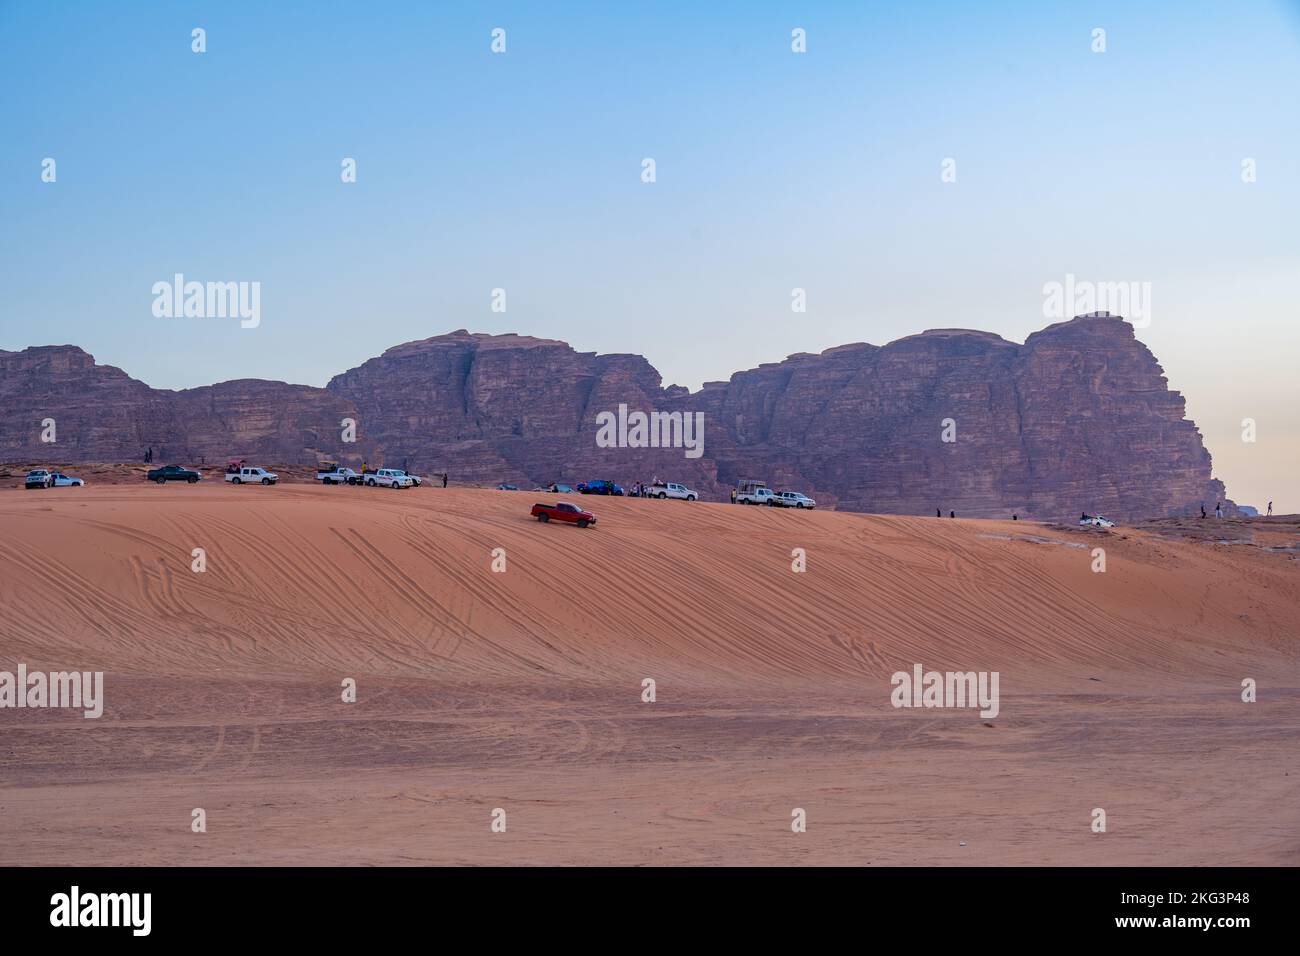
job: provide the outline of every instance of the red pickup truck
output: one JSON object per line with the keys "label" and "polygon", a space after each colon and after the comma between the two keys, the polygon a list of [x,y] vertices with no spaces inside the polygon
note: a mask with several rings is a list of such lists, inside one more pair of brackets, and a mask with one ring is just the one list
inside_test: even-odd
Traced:
{"label": "red pickup truck", "polygon": [[574,523],[580,528],[585,528],[595,523],[597,519],[594,515],[568,502],[561,501],[554,504],[537,503],[532,508],[530,514],[537,518],[539,522],[545,523],[553,519],[559,521]]}

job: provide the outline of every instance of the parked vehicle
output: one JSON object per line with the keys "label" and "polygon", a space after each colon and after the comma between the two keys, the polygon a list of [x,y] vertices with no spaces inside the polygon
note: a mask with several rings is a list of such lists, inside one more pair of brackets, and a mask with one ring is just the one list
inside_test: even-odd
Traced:
{"label": "parked vehicle", "polygon": [[660,499],[666,499],[671,498],[689,501],[695,501],[698,497],[696,492],[679,483],[669,482],[657,482],[648,489],[649,496]]}
{"label": "parked vehicle", "polygon": [[274,485],[278,480],[278,475],[259,467],[240,467],[237,472],[226,472],[225,480],[236,485],[244,483],[259,483],[263,485]]}
{"label": "parked vehicle", "polygon": [[563,483],[553,483],[541,490],[551,493],[574,494],[580,493],[576,487]]}
{"label": "parked vehicle", "polygon": [[782,491],[777,493],[773,502],[776,506],[785,507],[791,507],[803,509],[814,509],[816,504],[815,500],[808,497],[798,492]]}
{"label": "parked vehicle", "polygon": [[331,463],[327,463],[318,469],[315,479],[326,485],[341,484],[354,485],[360,483],[360,476],[354,470]]}
{"label": "parked vehicle", "polygon": [[595,480],[587,482],[580,482],[577,486],[577,490],[582,494],[590,494],[620,496],[624,495],[624,489],[615,482],[607,480]]}
{"label": "parked vehicle", "polygon": [[573,523],[580,528],[586,528],[595,523],[597,519],[592,513],[582,510],[572,503],[561,501],[554,504],[536,503],[530,511],[530,515],[536,517],[540,523],[546,523],[551,520]]}
{"label": "parked vehicle", "polygon": [[401,471],[393,469],[378,469],[377,471],[365,473],[365,485],[372,487],[380,486],[398,489],[414,486],[411,478]]}
{"label": "parked vehicle", "polygon": [[43,489],[53,487],[53,483],[54,479],[53,474],[46,469],[35,469],[30,471],[25,478],[25,489]]}
{"label": "parked vehicle", "polygon": [[85,483],[83,479],[58,473],[53,473],[53,487],[82,487]]}
{"label": "parked vehicle", "polygon": [[1079,523],[1081,525],[1109,528],[1114,527],[1115,522],[1100,515],[1088,515],[1084,513]]}
{"label": "parked vehicle", "polygon": [[519,489],[516,485],[503,483],[497,486],[496,490],[507,491],[518,491]]}
{"label": "parked vehicle", "polygon": [[765,486],[763,482],[754,480],[742,480],[737,487],[736,503],[741,504],[774,506],[775,493]]}
{"label": "parked vehicle", "polygon": [[148,480],[163,484],[169,481],[184,481],[188,483],[196,483],[201,479],[201,475],[196,471],[176,465],[169,465],[161,468],[148,471],[146,476]]}
{"label": "parked vehicle", "polygon": [[414,487],[419,487],[424,479],[419,476],[411,474],[402,469],[393,469],[393,471],[410,478]]}

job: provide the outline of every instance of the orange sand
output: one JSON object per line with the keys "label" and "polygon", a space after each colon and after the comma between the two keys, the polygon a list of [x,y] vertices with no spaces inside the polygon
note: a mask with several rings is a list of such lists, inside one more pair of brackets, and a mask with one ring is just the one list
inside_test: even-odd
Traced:
{"label": "orange sand", "polygon": [[[600,520],[588,531],[533,522],[527,508],[545,495],[460,489],[234,488],[213,482],[196,486],[107,486],[0,494],[0,669],[104,670],[105,716],[96,722],[70,711],[0,710],[0,863],[360,863],[1235,864],[1300,862],[1300,567],[1295,552],[1265,550],[1300,539],[1294,527],[1275,523],[1256,545],[1218,545],[1151,530],[1085,533],[1035,524],[781,511],[697,503],[581,498]],[[1001,714],[986,722],[973,710],[893,709],[889,675],[919,663],[927,669],[1000,671]],[[1259,682],[1259,703],[1239,702],[1244,677]],[[1108,833],[1090,832],[1092,808],[1107,809]],[[192,808],[207,810],[208,833],[190,832]],[[359,702],[342,703],[340,681],[355,678]],[[1092,573],[1092,547],[1106,548],[1107,573]],[[790,832],[793,808],[807,810],[808,832]],[[489,830],[495,807],[507,810],[507,833]],[[806,549],[807,573],[791,572],[793,548]],[[192,549],[206,549],[207,572],[191,572]],[[640,700],[645,677],[657,681],[657,702]],[[506,573],[491,571],[495,548],[505,549]]]}

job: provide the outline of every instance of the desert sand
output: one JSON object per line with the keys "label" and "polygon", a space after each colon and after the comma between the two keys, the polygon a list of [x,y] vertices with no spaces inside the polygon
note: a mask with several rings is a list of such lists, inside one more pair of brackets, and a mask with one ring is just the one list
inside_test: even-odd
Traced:
{"label": "desert sand", "polygon": [[[1296,864],[1300,858],[1300,524],[1224,521],[1211,534],[1191,520],[1110,532],[1016,522],[795,512],[704,503],[578,498],[600,518],[595,529],[540,525],[526,515],[537,494],[466,489],[232,488],[212,481],[196,486],[129,485],[0,493],[0,669],[104,671],[105,710],[97,721],[70,710],[0,709],[0,864]],[[1000,672],[1000,713],[990,720],[971,709],[894,709],[889,675],[920,664],[927,669]],[[1244,678],[1258,682],[1258,702],[1241,702]],[[794,808],[806,810],[807,833],[791,832]],[[206,811],[207,833],[191,832],[193,809]],[[1091,832],[1096,807],[1106,809],[1107,833]],[[491,832],[493,809],[506,811],[506,833]],[[805,549],[807,571],[792,572],[792,549]],[[344,679],[356,680],[356,703],[341,700]],[[656,701],[642,702],[643,678],[656,681]],[[194,548],[205,549],[206,571],[191,571]],[[1105,548],[1106,572],[1092,571],[1095,547]],[[505,572],[493,572],[494,549],[504,549]]]}

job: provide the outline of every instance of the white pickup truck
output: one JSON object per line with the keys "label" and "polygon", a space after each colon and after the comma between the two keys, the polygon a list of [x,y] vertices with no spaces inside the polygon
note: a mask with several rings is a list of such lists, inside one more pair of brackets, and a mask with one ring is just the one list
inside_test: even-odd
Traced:
{"label": "white pickup truck", "polygon": [[799,492],[785,491],[781,491],[776,496],[774,504],[781,507],[790,507],[802,509],[814,509],[816,504],[815,500],[806,496]]}
{"label": "white pickup truck", "polygon": [[360,483],[360,477],[357,472],[349,468],[335,465],[331,465],[320,468],[314,479],[326,485],[341,484],[354,485]]}
{"label": "white pickup truck", "polygon": [[669,482],[661,482],[651,486],[648,492],[650,497],[661,499],[673,498],[688,501],[696,501],[698,496],[696,492],[679,483]]}
{"label": "white pickup truck", "polygon": [[754,482],[743,482],[739,488],[735,499],[738,504],[763,505],[776,506],[776,496],[773,491],[760,483]]}
{"label": "white pickup truck", "polygon": [[263,485],[274,485],[278,480],[278,475],[259,467],[241,467],[236,471],[230,471],[225,474],[225,480],[236,485],[244,483],[259,483]]}
{"label": "white pickup truck", "polygon": [[399,489],[414,486],[412,477],[399,470],[393,469],[380,469],[365,474],[364,481],[367,486],[382,486]]}

